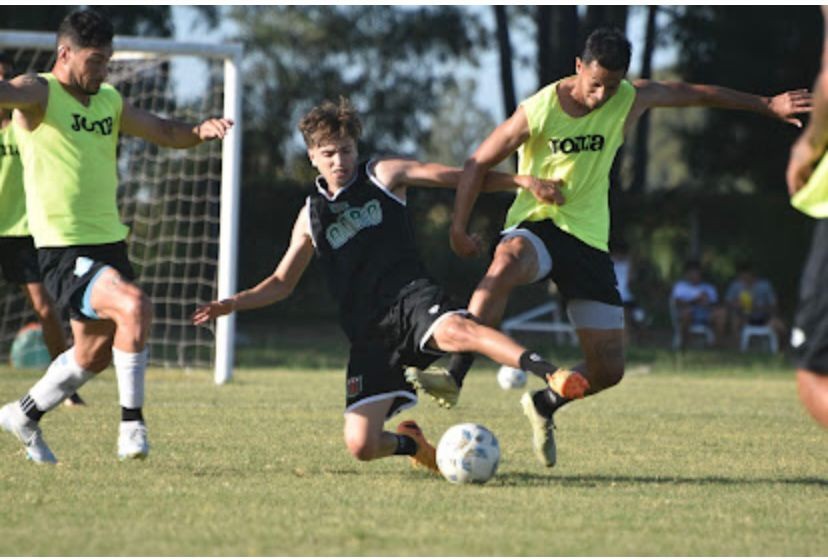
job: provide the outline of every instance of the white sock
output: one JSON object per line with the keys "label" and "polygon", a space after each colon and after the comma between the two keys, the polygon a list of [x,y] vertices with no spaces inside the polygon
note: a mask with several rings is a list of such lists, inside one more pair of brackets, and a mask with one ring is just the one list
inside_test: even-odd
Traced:
{"label": "white sock", "polygon": [[124,352],[113,347],[113,362],[116,372],[120,406],[129,409],[139,409],[143,407],[144,401],[144,394],[145,374],[148,358],[148,351],[146,347],[139,353]]}
{"label": "white sock", "polygon": [[[74,347],[71,347],[55,359],[50,365],[46,373],[32,388],[28,393],[37,409],[43,412],[49,411],[73,394],[84,384],[93,377],[94,373],[85,370],[75,361],[74,352]],[[24,413],[28,410],[23,409]]]}

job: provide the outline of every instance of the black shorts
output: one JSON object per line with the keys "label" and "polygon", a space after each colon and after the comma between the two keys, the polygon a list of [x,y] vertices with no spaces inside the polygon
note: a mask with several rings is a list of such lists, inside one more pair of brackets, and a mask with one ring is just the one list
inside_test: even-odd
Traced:
{"label": "black shorts", "polygon": [[127,247],[124,241],[114,243],[97,245],[82,245],[63,247],[46,247],[38,249],[38,258],[43,277],[43,282],[48,292],[59,307],[68,311],[71,319],[83,321],[94,320],[81,312],[84,292],[89,283],[101,269],[107,266],[114,268],[125,279],[131,281],[135,280],[135,274],[127,256]]}
{"label": "black shorts", "polygon": [[37,252],[32,236],[24,236],[22,237],[0,237],[0,266],[3,272],[3,276],[6,281],[13,284],[39,283],[43,280],[38,262]]}
{"label": "black shorts", "polygon": [[608,253],[595,248],[557,227],[551,219],[539,221],[523,221],[516,228],[529,230],[542,241],[552,260],[551,272],[539,280],[551,279],[557,286],[564,300],[580,299],[600,302],[621,307],[622,303],[618,289],[613,263]]}
{"label": "black shorts", "polygon": [[406,286],[384,316],[362,336],[352,341],[346,379],[346,412],[367,403],[393,398],[393,403],[386,417],[390,417],[415,404],[417,400],[415,389],[405,380],[404,373],[406,367],[426,368],[444,353],[425,347],[439,319],[455,312],[465,313],[464,307],[446,295],[442,288],[427,279],[419,279]]}
{"label": "black shorts", "polygon": [[828,289],[826,289],[826,278],[828,278],[828,219],[818,220],[813,236],[810,252],[803,271],[800,286],[800,298],[791,338],[791,342],[798,368],[811,371],[823,375],[828,375]]}

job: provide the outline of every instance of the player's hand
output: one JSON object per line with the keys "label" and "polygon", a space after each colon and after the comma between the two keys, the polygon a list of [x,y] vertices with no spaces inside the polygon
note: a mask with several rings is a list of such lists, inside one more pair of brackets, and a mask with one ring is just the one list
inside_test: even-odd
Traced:
{"label": "player's hand", "polygon": [[198,325],[203,324],[218,317],[230,314],[235,310],[235,305],[232,300],[225,299],[221,301],[214,301],[200,307],[193,313],[192,318],[193,324]]}
{"label": "player's hand", "polygon": [[780,119],[800,128],[802,127],[802,122],[793,115],[811,112],[813,108],[813,101],[811,92],[806,89],[798,89],[777,95],[771,98],[769,105],[770,110]]}
{"label": "player's hand", "polygon": [[468,258],[477,256],[482,254],[482,238],[477,234],[470,235],[466,232],[451,228],[450,233],[450,244],[452,249],[455,254],[463,258]]}
{"label": "player's hand", "polygon": [[197,125],[195,131],[200,140],[207,141],[217,139],[223,139],[234,123],[232,120],[221,118],[212,118],[204,121]]}
{"label": "player's hand", "polygon": [[561,205],[565,202],[565,198],[561,190],[564,181],[557,179],[539,179],[532,176],[526,175],[520,177],[520,182],[526,190],[530,191],[538,201],[543,203]]}
{"label": "player's hand", "polygon": [[791,149],[790,157],[786,173],[786,179],[789,195],[792,196],[797,192],[806,184],[812,173],[822,153],[815,148],[806,136],[807,130],[794,144]]}

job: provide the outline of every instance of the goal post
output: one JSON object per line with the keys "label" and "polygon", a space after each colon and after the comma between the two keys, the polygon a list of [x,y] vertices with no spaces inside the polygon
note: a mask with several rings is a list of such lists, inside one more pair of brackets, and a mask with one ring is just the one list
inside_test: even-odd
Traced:
{"label": "goal post", "polygon": [[[189,318],[197,304],[235,294],[238,245],[242,124],[240,67],[244,50],[240,44],[205,44],[163,39],[117,36],[113,40],[114,53],[107,81],[119,89],[127,102],[163,116],[196,122],[215,115],[232,119],[235,125],[223,142],[208,142],[190,150],[164,150],[139,139],[124,136],[119,144],[118,169],[120,218],[130,225],[129,252],[141,285],[154,302],[156,316],[149,339],[151,364],[161,367],[213,368],[215,384],[224,384],[232,378],[234,357],[235,315],[219,318],[214,331],[190,325]],[[55,32],[0,31],[0,50],[10,54],[21,72],[49,72],[54,61]],[[2,284],[0,328],[0,355],[7,355],[9,338],[33,315],[27,310],[19,290]]]}

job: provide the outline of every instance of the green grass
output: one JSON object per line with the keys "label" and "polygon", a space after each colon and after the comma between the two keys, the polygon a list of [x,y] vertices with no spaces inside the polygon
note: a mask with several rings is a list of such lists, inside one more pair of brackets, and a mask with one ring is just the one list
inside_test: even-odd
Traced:
{"label": "green grass", "polygon": [[[502,392],[495,383],[493,366],[484,363],[473,372],[457,409],[445,412],[426,400],[399,418],[416,418],[433,441],[452,424],[474,420],[487,426],[498,435],[504,453],[498,475],[486,486],[453,486],[435,476],[411,470],[401,457],[361,464],[350,457],[342,443],[343,371],[334,369],[301,370],[278,367],[238,369],[234,383],[216,388],[207,373],[150,372],[147,412],[152,448],[148,461],[119,464],[115,456],[118,413],[114,376],[110,370],[81,391],[92,405],[81,411],[61,407],[43,420],[44,433],[62,464],[53,468],[27,464],[16,440],[0,432],[0,555],[332,555],[337,556],[464,555],[824,555],[828,549],[828,435],[808,418],[797,401],[792,373],[782,359],[727,357],[698,351],[677,362],[668,354],[643,355],[651,373],[630,375],[619,387],[563,409],[558,417],[559,464],[549,471],[533,461],[528,428],[519,410],[519,391]],[[0,396],[5,401],[24,393],[37,373],[0,369]]]}

